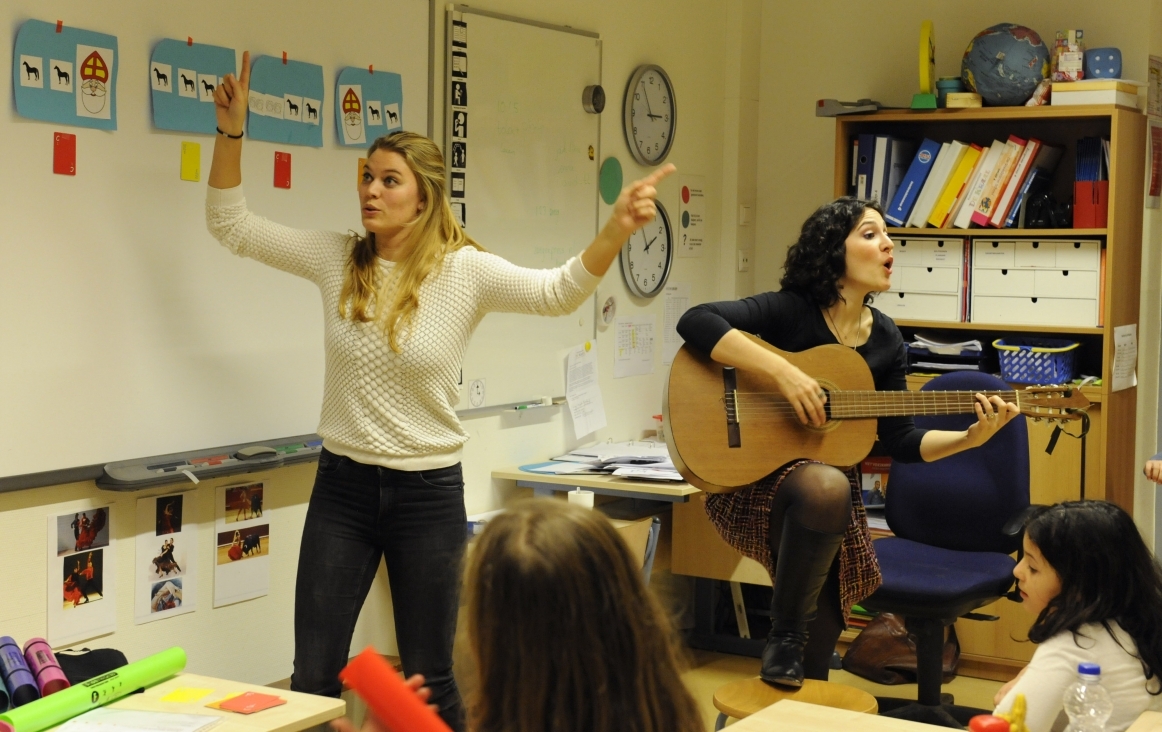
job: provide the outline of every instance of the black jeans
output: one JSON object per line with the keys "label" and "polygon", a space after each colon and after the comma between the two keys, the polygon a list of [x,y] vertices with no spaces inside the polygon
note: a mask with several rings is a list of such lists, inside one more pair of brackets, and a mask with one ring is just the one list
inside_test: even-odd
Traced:
{"label": "black jeans", "polygon": [[337,674],[347,662],[353,629],[382,557],[386,560],[394,611],[397,642],[405,675],[422,674],[444,721],[456,732],[464,730],[464,707],[452,673],[452,653],[459,599],[461,561],[467,537],[461,464],[435,470],[403,471],[363,464],[323,449],[302,535],[295,598],[295,657],[291,688],[296,691],[337,697],[342,689]]}

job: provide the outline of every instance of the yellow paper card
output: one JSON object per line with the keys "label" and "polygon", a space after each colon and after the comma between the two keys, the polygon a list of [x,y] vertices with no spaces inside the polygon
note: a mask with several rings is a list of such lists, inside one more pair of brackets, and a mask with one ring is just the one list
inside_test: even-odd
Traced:
{"label": "yellow paper card", "polygon": [[204,705],[209,708],[220,709],[220,704],[232,698],[239,696],[245,692],[238,691],[230,693],[215,701]]}
{"label": "yellow paper card", "polygon": [[175,703],[190,703],[195,702],[205,697],[213,692],[213,689],[203,688],[192,688],[184,687],[173,690],[168,694],[161,698],[161,701]]}
{"label": "yellow paper card", "polygon": [[181,169],[180,176],[182,180],[197,182],[200,180],[200,143],[183,141],[181,145]]}

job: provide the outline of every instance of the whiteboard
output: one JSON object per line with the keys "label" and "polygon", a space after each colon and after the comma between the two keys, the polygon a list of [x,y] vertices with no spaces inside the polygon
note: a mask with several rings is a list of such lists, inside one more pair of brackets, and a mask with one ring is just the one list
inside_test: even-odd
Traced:
{"label": "whiteboard", "polygon": [[[0,478],[312,433],[317,429],[323,380],[322,316],[318,291],[313,284],[230,254],[205,232],[204,201],[214,136],[157,130],[151,124],[149,61],[154,45],[166,37],[244,50],[322,64],[326,83],[324,108],[330,111],[337,72],[348,65],[394,71],[403,75],[406,129],[427,131],[429,7],[427,0],[350,0],[341,10],[326,4],[297,3],[294,23],[271,22],[269,3],[250,6],[231,0],[207,0],[190,13],[162,13],[148,0],[66,5],[38,0],[6,0],[0,6],[0,22],[11,31],[0,38],[1,82],[11,85],[14,30],[29,17],[117,35],[121,69],[117,87],[118,130],[112,132],[68,127],[17,117],[10,103],[0,114],[0,398]],[[242,173],[251,210],[292,227],[345,231],[360,227],[356,182],[357,151],[338,147],[332,114],[324,114],[323,149],[245,141]],[[53,131],[77,134],[77,175],[52,174]],[[179,180],[180,151],[183,140],[201,144],[201,183]],[[292,153],[292,189],[273,188],[273,160],[276,149]],[[392,43],[383,43],[383,25],[366,20],[390,17]]]}
{"label": "whiteboard", "polygon": [[[582,251],[596,236],[598,221],[599,116],[583,111],[582,90],[601,81],[601,42],[597,34],[524,21],[458,6],[448,12],[445,155],[449,163],[449,192],[468,233],[485,248],[520,266],[540,268],[557,267]],[[465,384],[484,378],[486,405],[498,405],[563,394],[566,351],[594,336],[594,303],[588,299],[573,315],[556,317],[493,313],[484,318],[471,341],[462,367]]]}

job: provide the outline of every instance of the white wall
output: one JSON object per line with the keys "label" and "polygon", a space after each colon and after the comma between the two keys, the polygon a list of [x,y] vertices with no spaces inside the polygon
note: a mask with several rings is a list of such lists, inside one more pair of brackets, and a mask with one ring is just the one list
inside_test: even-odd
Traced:
{"label": "white wall", "polygon": [[[833,198],[834,120],[814,117],[814,102],[821,97],[848,100],[869,97],[889,106],[907,106],[918,87],[918,43],[920,22],[931,18],[935,28],[937,76],[958,76],[964,48],[976,33],[999,22],[1013,22],[1033,28],[1051,45],[1057,29],[1083,28],[1088,47],[1114,46],[1122,49],[1124,78],[1145,81],[1148,53],[1162,55],[1162,4],[1157,0],[1114,0],[1097,4],[1076,0],[1053,3],[994,0],[968,4],[926,0],[896,0],[888,5],[868,0],[824,0],[790,3],[764,0],[762,15],[757,191],[759,205],[755,290],[777,290],[787,247],[793,242],[804,219],[818,206]],[[1158,432],[1160,293],[1162,223],[1158,214],[1146,212],[1142,269],[1142,306],[1140,323],[1137,452],[1139,462],[1153,454]],[[1147,536],[1153,536],[1153,508],[1148,481],[1138,479],[1134,516]]]}
{"label": "white wall", "polygon": [[[272,587],[270,596],[212,611],[212,558],[209,528],[203,530],[197,612],[144,626],[132,625],[131,580],[134,494],[108,494],[85,482],[0,495],[0,531],[7,560],[0,569],[0,630],[21,639],[45,633],[45,515],[56,512],[55,505],[81,501],[112,502],[115,537],[123,541],[118,552],[118,631],[84,645],[120,647],[132,659],[180,643],[190,655],[189,670],[264,684],[291,675],[293,588],[298,539],[313,478],[313,464],[245,477],[267,480],[266,509],[272,520]],[[621,101],[630,72],[641,63],[659,63],[672,76],[680,109],[679,127],[670,159],[682,172],[706,176],[707,251],[701,259],[677,259],[670,282],[690,282],[694,302],[734,296],[733,250],[725,260],[719,257],[725,189],[753,200],[753,176],[732,174],[724,186],[723,163],[754,157],[744,146],[724,147],[724,99],[746,96],[754,109],[758,94],[741,91],[735,75],[743,61],[737,55],[729,71],[724,58],[745,37],[749,55],[757,59],[757,25],[735,18],[730,42],[723,6],[710,0],[676,2],[599,0],[593,2],[497,0],[478,8],[599,32],[604,42],[603,77],[609,102],[602,120],[602,156],[617,155],[629,181],[646,173],[628,154],[620,121]],[[471,437],[464,454],[467,508],[471,514],[501,506],[505,489],[491,480],[490,469],[543,459],[578,443],[561,409],[466,420]],[[594,436],[598,439],[639,437],[660,410],[664,367],[656,356],[654,375],[613,380],[613,329],[598,333],[602,390],[610,426]],[[248,27],[273,14],[278,32],[308,34],[328,23],[347,23],[343,9],[296,0],[292,3],[261,2],[249,6],[247,21],[224,37],[210,32],[228,21],[207,17],[192,35],[243,48]],[[356,632],[355,648],[369,643],[386,652],[394,651],[389,599],[382,571]],[[616,263],[599,288],[599,298],[616,295],[619,315],[654,313],[659,330],[663,321],[662,300],[631,300]],[[38,4],[36,17],[73,19],[67,2]],[[661,197],[673,213],[678,207],[678,184],[673,178],[661,185]],[[384,11],[381,25],[365,26],[391,44],[390,12]],[[200,487],[202,519],[212,520],[209,496],[215,483]],[[732,0],[736,12],[755,12],[756,0]],[[184,27],[154,31],[158,36],[190,34]],[[442,4],[438,4],[437,32],[443,31]],[[121,115],[135,114],[122,97]],[[732,120],[735,136],[746,126]],[[408,109],[420,111],[414,99]],[[443,129],[438,116],[433,129]]]}

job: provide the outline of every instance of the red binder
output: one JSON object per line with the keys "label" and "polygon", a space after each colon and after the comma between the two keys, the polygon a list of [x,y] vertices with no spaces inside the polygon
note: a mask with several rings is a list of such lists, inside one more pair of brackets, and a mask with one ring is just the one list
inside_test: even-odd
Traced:
{"label": "red binder", "polygon": [[1108,223],[1108,194],[1109,180],[1099,181],[1076,181],[1074,191],[1073,228],[1106,228]]}

